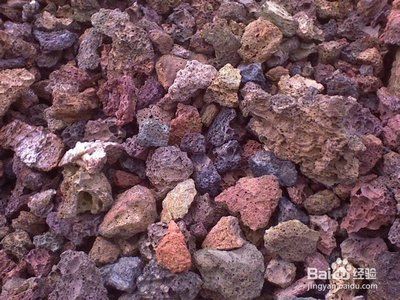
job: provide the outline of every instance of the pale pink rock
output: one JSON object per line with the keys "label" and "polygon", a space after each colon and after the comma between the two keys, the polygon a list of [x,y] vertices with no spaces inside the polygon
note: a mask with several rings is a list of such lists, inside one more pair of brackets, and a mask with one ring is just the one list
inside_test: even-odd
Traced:
{"label": "pale pink rock", "polygon": [[243,238],[238,219],[232,216],[228,216],[226,217],[222,217],[214,227],[210,230],[202,244],[202,248],[205,248],[221,250],[230,250],[242,247],[246,242]]}
{"label": "pale pink rock", "polygon": [[266,268],[265,277],[266,280],[283,288],[287,287],[294,281],[296,274],[296,267],[293,263],[289,262],[279,259],[272,259],[268,264]]}
{"label": "pale pink rock", "polygon": [[320,239],[317,244],[317,249],[326,255],[330,255],[333,250],[337,246],[336,242],[335,235],[339,228],[339,225],[337,221],[331,218],[326,215],[320,216],[310,216],[310,224],[312,228],[320,233]]}

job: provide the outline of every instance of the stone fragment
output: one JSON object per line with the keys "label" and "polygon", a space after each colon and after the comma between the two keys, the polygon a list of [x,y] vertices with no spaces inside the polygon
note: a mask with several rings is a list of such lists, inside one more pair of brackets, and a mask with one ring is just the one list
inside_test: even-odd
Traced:
{"label": "stone fragment", "polygon": [[218,203],[225,203],[231,213],[239,213],[241,218],[242,222],[252,230],[256,230],[267,226],[270,219],[278,204],[278,202],[282,195],[278,182],[275,176],[268,175],[255,178],[246,177],[239,179],[236,185],[225,190],[214,199]]}
{"label": "stone fragment", "polygon": [[271,57],[273,53],[277,51],[281,43],[282,39],[282,34],[278,27],[266,20],[259,19],[252,22],[246,26],[245,31],[241,39],[241,47],[238,52],[242,59],[246,62],[255,63],[253,62],[261,63],[265,61]]}
{"label": "stone fragment", "polygon": [[181,151],[176,146],[169,146],[167,147],[163,147],[157,148],[151,156],[147,159],[146,168],[146,174],[153,185],[159,190],[166,189],[172,189],[176,184],[189,178],[193,171],[193,164],[187,156],[187,154]]}
{"label": "stone fragment", "polygon": [[307,257],[305,261],[305,267],[308,268],[314,268],[318,270],[319,271],[328,272],[328,271],[330,268],[330,266],[327,260],[324,255],[318,252],[316,252],[316,253]]}
{"label": "stone fragment", "polygon": [[81,299],[89,299],[108,300],[107,291],[104,285],[100,272],[95,265],[85,253],[81,251],[77,251],[67,250],[61,254],[61,258],[55,269],[58,278],[52,287],[52,290],[48,298],[49,300],[64,299],[72,299],[76,300]]}
{"label": "stone fragment", "polygon": [[296,267],[293,263],[285,261],[281,259],[272,259],[268,264],[266,268],[265,277],[266,280],[283,288],[287,287],[294,281],[296,274]]}
{"label": "stone fragment", "polygon": [[298,220],[291,220],[279,224],[276,226],[271,227],[265,231],[264,240],[266,249],[270,252],[279,256],[285,260],[290,261],[304,261],[307,256],[315,253],[320,234],[316,231],[312,230]]}
{"label": "stone fragment", "polygon": [[32,242],[27,232],[26,232],[22,230],[17,230],[8,234],[2,239],[0,243],[2,247],[6,252],[20,260],[21,259],[26,255],[33,246]]}
{"label": "stone fragment", "polygon": [[281,93],[292,97],[297,98],[301,97],[307,94],[308,92],[316,90],[316,91],[321,92],[324,90],[324,86],[311,79],[303,77],[298,74],[291,77],[289,75],[285,76],[282,76],[278,84],[279,89]]}
{"label": "stone fragment", "polygon": [[[79,246],[86,242],[88,237],[98,236],[98,227],[101,222],[102,216],[103,215],[81,214],[75,217],[66,219],[60,218],[56,212],[52,212],[46,217],[46,222],[49,227],[56,235],[64,237],[75,245]],[[55,247],[59,241],[53,237],[46,237],[43,242],[47,245],[50,243]]]}
{"label": "stone fragment", "polygon": [[162,266],[174,273],[179,273],[187,271],[190,269],[192,264],[191,259],[191,255],[186,245],[185,238],[177,225],[173,220],[169,224],[167,234],[161,239],[156,248],[156,252],[157,262]]}
{"label": "stone fragment", "polygon": [[304,224],[308,224],[309,222],[309,216],[303,211],[295,204],[287,198],[286,197],[282,197],[279,201],[278,210],[278,222],[280,223],[291,220],[298,220]]}
{"label": "stone fragment", "polygon": [[215,54],[215,58],[212,60],[214,65],[218,68],[222,67],[229,63],[236,67],[240,60],[240,56],[238,55],[238,51],[241,45],[240,38],[229,25],[228,21],[224,18],[215,17],[212,23],[205,24],[201,32],[201,35],[206,43],[212,45]]}
{"label": "stone fragment", "polygon": [[77,59],[78,67],[85,70],[95,70],[99,65],[100,61],[100,57],[98,52],[98,48],[100,48],[103,40],[101,34],[93,29],[91,28],[86,30],[80,38],[80,43],[78,53],[76,59]]}
{"label": "stone fragment", "polygon": [[310,298],[299,298],[296,296],[300,296],[307,292],[311,290],[313,285],[315,284],[314,280],[310,279],[306,277],[302,277],[286,288],[278,290],[274,293],[274,298],[279,299],[301,299],[314,300],[314,298],[308,299]]}
{"label": "stone fragment", "polygon": [[289,37],[295,35],[297,29],[299,25],[297,21],[286,11],[284,7],[277,3],[272,1],[265,1],[261,7],[261,16],[266,19],[270,21],[279,28],[284,36]]}
{"label": "stone fragment", "polygon": [[194,300],[199,292],[203,283],[199,275],[193,272],[187,272],[175,274],[157,264],[156,260],[151,260],[145,267],[142,274],[138,277],[137,284],[137,296],[141,299],[153,299],[158,297],[167,298],[176,298]]}
{"label": "stone fragment", "polygon": [[155,76],[152,76],[147,78],[144,84],[138,89],[137,94],[137,109],[142,109],[159,102],[165,93],[164,89],[160,82],[159,82]]}
{"label": "stone fragment", "polygon": [[235,119],[237,115],[235,110],[231,108],[226,108],[221,110],[213,121],[207,132],[206,136],[207,142],[211,144],[215,147],[221,146],[222,145],[230,140],[237,138],[237,134],[231,126],[231,122]]}
{"label": "stone fragment", "polygon": [[17,218],[13,219],[11,225],[12,223],[12,228],[25,231],[31,235],[35,235],[40,234],[46,231],[46,226],[45,221],[41,218],[29,212],[25,211],[21,211]]}
{"label": "stone fragment", "polygon": [[100,10],[91,16],[91,22],[94,28],[100,33],[113,38],[115,37],[117,31],[122,31],[127,23],[129,22],[129,14],[125,12],[122,12],[118,9],[113,9],[115,10],[101,8]]}
{"label": "stone fragment", "polygon": [[37,216],[43,218],[45,218],[52,210],[54,205],[53,202],[53,198],[56,194],[56,191],[54,189],[50,189],[35,194],[30,197],[28,201],[28,206],[31,212]]}
{"label": "stone fragment", "polygon": [[340,206],[340,200],[332,191],[328,190],[323,190],[306,198],[303,204],[305,208],[309,214],[318,215],[322,215],[327,213]]}
{"label": "stone fragment", "polygon": [[202,122],[205,127],[209,127],[212,123],[218,114],[219,113],[219,109],[217,105],[213,104],[209,104],[205,106],[204,106],[201,112],[201,118]]}
{"label": "stone fragment", "polygon": [[147,230],[147,226],[154,222],[157,216],[156,205],[155,199],[151,191],[145,187],[137,185],[117,196],[116,200],[112,207],[105,216],[99,228],[99,233],[107,238],[120,237],[124,237],[126,238],[131,237],[138,233],[143,232]]}
{"label": "stone fragment", "polygon": [[[279,94],[271,96],[250,82],[242,90],[243,99],[241,110],[245,117],[250,113],[253,117],[248,126],[273,153],[282,159],[289,160],[300,165],[300,169],[304,175],[327,185],[343,182],[353,182],[359,175],[359,163],[354,154],[365,149],[360,136],[366,134],[375,134],[379,133],[379,128],[370,124],[379,124],[378,120],[370,113],[369,109],[364,108],[351,97],[347,97],[319,95],[315,96],[314,100],[305,103],[294,98]],[[293,90],[292,85],[288,83],[285,89]],[[340,145],[331,141],[342,141]],[[304,145],[310,147],[306,152]],[[304,96],[303,91],[298,96]],[[336,120],[334,123],[328,120]],[[292,128],[289,132],[286,128]]]}
{"label": "stone fragment", "polygon": [[240,69],[235,69],[231,64],[227,64],[219,70],[218,74],[214,80],[208,88],[204,96],[204,101],[208,103],[214,102],[226,107],[237,107],[239,99],[238,98],[238,92],[241,81]]}
{"label": "stone fragment", "polygon": [[231,171],[239,168],[242,160],[242,148],[237,140],[231,140],[213,150],[213,154],[215,157],[214,164],[219,174],[223,174],[229,171]]}
{"label": "stone fragment", "polygon": [[180,148],[182,151],[186,152],[190,155],[195,154],[205,154],[206,150],[206,141],[204,136],[203,134],[194,132],[196,133],[189,133],[185,134],[181,141]]}
{"label": "stone fragment", "polygon": [[337,221],[331,218],[326,215],[320,216],[310,216],[310,224],[311,228],[319,232],[320,234],[320,239],[317,244],[317,247],[319,251],[326,255],[330,255],[337,245],[335,235],[339,228],[339,225]]}
{"label": "stone fragment", "polygon": [[342,256],[343,258],[347,258],[350,262],[358,266],[367,268],[369,267],[373,267],[375,260],[388,249],[386,243],[382,238],[376,237],[372,238],[364,237],[354,234],[349,234],[351,235],[340,244]]}
{"label": "stone fragment", "polygon": [[140,183],[141,179],[137,175],[127,172],[120,170],[115,170],[115,172],[113,172],[113,182],[117,187],[122,188],[130,188]]}
{"label": "stone fragment", "polygon": [[2,279],[10,272],[16,267],[16,263],[10,258],[4,249],[0,250],[0,278]]}
{"label": "stone fragment", "polygon": [[188,61],[184,69],[178,71],[175,79],[172,85],[168,88],[168,93],[163,99],[167,103],[175,103],[184,102],[195,96],[198,91],[206,89],[212,83],[213,79],[217,76],[218,72],[213,66],[205,64],[195,60],[190,60],[192,61]]}
{"label": "stone fragment", "polygon": [[6,281],[2,287],[0,298],[5,299],[42,299],[46,298],[46,294],[44,288],[45,283],[43,278],[33,277],[26,279],[21,278],[19,273],[15,276]]}
{"label": "stone fragment", "polygon": [[117,126],[117,121],[115,117],[111,117],[103,119],[90,120],[85,124],[84,133],[83,141],[92,142],[100,141],[103,142],[114,142],[121,143],[126,136],[126,131],[123,129]]}
{"label": "stone fragment", "polygon": [[302,12],[298,12],[294,17],[294,19],[298,24],[298,28],[296,32],[296,35],[302,39],[308,41],[313,40],[321,42],[325,41],[324,40],[324,32],[319,27],[314,24],[314,19],[305,12],[301,11]]}
{"label": "stone fragment", "polygon": [[260,296],[264,281],[264,272],[265,268],[262,254],[257,249],[253,244],[246,244],[239,249],[228,251],[206,249],[198,250],[194,255],[194,259],[204,281],[203,288],[219,294],[223,297],[229,299],[252,299]]}
{"label": "stone fragment", "polygon": [[194,106],[186,105],[179,103],[176,111],[175,118],[171,120],[170,127],[171,125],[171,133],[169,137],[169,144],[179,145],[186,134],[193,133],[200,133],[202,129],[201,117],[198,111]]}
{"label": "stone fragment", "polygon": [[137,89],[133,80],[131,76],[127,75],[124,75],[119,77],[109,77],[109,79],[101,84],[97,93],[103,105],[103,110],[106,115],[110,117],[116,117],[118,126],[122,126],[128,123],[133,121],[135,113],[137,99],[136,95]]}
{"label": "stone fragment", "polygon": [[23,94],[27,92],[28,88],[32,85],[35,80],[35,76],[31,73],[25,69],[9,69],[0,71],[0,117],[3,117],[6,113],[11,105],[20,98]]}
{"label": "stone fragment", "polygon": [[94,141],[96,142],[77,142],[74,148],[67,151],[64,155],[59,164],[59,166],[65,166],[71,164],[77,165],[82,168],[89,173],[93,174],[94,173],[100,172],[103,167],[106,164],[107,158],[118,155],[116,154],[121,151],[121,147],[118,143],[108,142]]}
{"label": "stone fragment", "polygon": [[[400,13],[400,7],[397,5],[393,5],[393,6],[387,18],[387,21],[386,26],[381,37],[381,38],[385,43],[390,44],[399,45],[400,43],[400,33],[399,35],[400,27],[399,17]],[[382,5],[384,2],[386,1],[382,1]]]}
{"label": "stone fragment", "polygon": [[74,148],[77,142],[82,140],[84,136],[85,132],[86,121],[82,120],[77,122],[73,123],[64,129],[61,133],[61,137],[65,145],[69,148]]}
{"label": "stone fragment", "polygon": [[362,175],[366,174],[374,168],[378,161],[383,157],[384,147],[381,140],[373,135],[369,134],[362,137],[363,142],[366,147],[366,149],[357,153],[357,158],[360,162],[360,174]]}
{"label": "stone fragment", "polygon": [[400,114],[398,114],[388,120],[386,125],[383,129],[383,139],[384,145],[389,147],[393,150],[398,151],[400,148]]}
{"label": "stone fragment", "polygon": [[62,30],[47,32],[39,30],[34,30],[33,35],[40,45],[43,50],[50,51],[60,51],[69,48],[74,44],[78,37],[78,35],[68,30]]}
{"label": "stone fragment", "polygon": [[41,127],[32,126],[18,120],[15,120],[0,129],[0,142],[3,148],[12,149],[20,160],[28,166],[43,171],[49,171],[56,167],[63,153],[64,146],[62,140],[57,135],[48,132]]}
{"label": "stone fragment", "polygon": [[156,71],[158,79],[162,86],[167,90],[174,82],[177,75],[178,71],[184,69],[188,60],[179,57],[167,54],[160,57],[156,64]]}
{"label": "stone fragment", "polygon": [[162,202],[163,209],[161,213],[161,221],[168,223],[172,220],[177,220],[183,218],[187,213],[191,204],[193,201],[197,193],[193,179],[189,179],[177,184],[175,188],[169,192]]}
{"label": "stone fragment", "polygon": [[70,218],[82,213],[88,212],[95,214],[108,210],[112,206],[113,200],[111,186],[106,177],[103,173],[90,174],[82,169],[77,169],[73,167],[71,168],[65,168],[63,172],[64,179],[60,187],[63,198],[63,200],[58,210],[59,216],[63,218]]}
{"label": "stone fragment", "polygon": [[90,259],[97,265],[102,265],[109,264],[115,262],[118,258],[121,252],[118,246],[104,238],[100,236],[96,237],[96,238],[88,255],[89,255]]}
{"label": "stone fragment", "polygon": [[139,132],[136,139],[138,143],[141,147],[160,147],[167,146],[170,134],[170,128],[168,125],[164,124],[157,120],[152,119],[148,119],[143,121],[139,123]]}
{"label": "stone fragment", "polygon": [[396,219],[390,228],[388,235],[388,238],[390,242],[400,248],[400,219]]}
{"label": "stone fragment", "polygon": [[275,156],[272,152],[263,150],[256,153],[249,160],[249,165],[252,172],[257,177],[265,175],[272,175],[276,176],[279,180],[280,184],[284,186],[292,186],[296,183],[297,179],[297,171],[293,162],[281,160]]}
{"label": "stone fragment", "polygon": [[238,68],[240,69],[241,79],[241,83],[244,84],[248,82],[253,82],[259,85],[264,88],[267,88],[268,84],[266,79],[264,75],[263,69],[261,63],[254,63],[252,64],[240,65]]}
{"label": "stone fragment", "polygon": [[32,273],[35,277],[43,277],[47,276],[50,272],[55,260],[55,257],[49,250],[41,248],[35,248],[37,249],[32,249],[25,257],[25,261],[29,264],[28,268]]}
{"label": "stone fragment", "polygon": [[374,230],[376,230],[383,226],[391,224],[394,220],[396,213],[396,203],[386,186],[386,179],[381,177],[368,182],[359,182],[354,188],[351,193],[350,205],[346,216],[341,223],[341,227],[351,233],[357,232],[364,228]]}
{"label": "stone fragment", "polygon": [[139,257],[122,257],[115,263],[104,266],[100,270],[106,286],[113,288],[119,291],[130,292],[134,291],[136,287],[136,281],[139,276],[142,272],[143,267],[143,263]]}
{"label": "stone fragment", "polygon": [[397,279],[400,275],[400,256],[398,252],[391,252],[385,251],[375,259],[374,267],[376,268],[376,279],[371,282],[377,285],[377,289],[370,289],[368,292],[368,299],[381,299],[386,300],[395,299],[399,293],[400,287],[398,279]]}
{"label": "stone fragment", "polygon": [[238,218],[231,216],[226,217],[222,217],[214,227],[210,231],[207,235],[202,244],[202,248],[221,250],[230,250],[239,248],[243,246],[246,242],[243,237],[239,224]]}
{"label": "stone fragment", "polygon": [[61,248],[63,244],[63,238],[51,232],[47,232],[41,235],[37,235],[33,237],[33,244],[34,244],[36,248],[41,248],[49,250],[53,252],[56,252],[61,249]]}

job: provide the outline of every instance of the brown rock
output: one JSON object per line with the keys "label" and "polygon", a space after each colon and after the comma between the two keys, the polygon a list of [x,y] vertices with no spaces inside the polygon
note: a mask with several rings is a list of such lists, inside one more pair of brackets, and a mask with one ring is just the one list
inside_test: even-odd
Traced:
{"label": "brown rock", "polygon": [[246,26],[245,31],[242,37],[241,42],[242,45],[238,52],[242,59],[248,62],[263,62],[270,58],[273,53],[277,51],[283,37],[281,31],[272,23],[261,18],[252,22]]}
{"label": "brown rock", "polygon": [[200,115],[198,111],[194,106],[186,105],[179,103],[177,107],[175,118],[171,120],[170,127],[171,125],[169,140],[169,144],[176,145],[180,145],[182,139],[186,134],[191,133],[200,133],[202,128],[202,124]]}
{"label": "brown rock", "polygon": [[104,238],[100,236],[98,236],[95,240],[91,249],[89,253],[89,257],[94,261],[97,266],[111,263],[115,262],[118,258],[121,252],[119,247],[113,243]]}
{"label": "brown rock", "polygon": [[27,91],[30,86],[35,80],[35,76],[31,73],[24,69],[9,69],[0,71],[0,117],[3,117],[6,113],[11,105],[21,97]]}
{"label": "brown rock", "polygon": [[243,238],[238,219],[232,216],[228,216],[226,217],[222,217],[214,227],[210,230],[202,244],[202,248],[206,248],[220,250],[230,250],[242,247],[246,242]]}
{"label": "brown rock", "polygon": [[64,146],[62,140],[57,135],[48,132],[41,127],[32,126],[18,120],[15,120],[0,129],[0,143],[4,149],[12,149],[15,153],[27,166],[38,169],[42,171],[49,171],[56,167],[63,153]]}
{"label": "brown rock", "polygon": [[113,174],[113,181],[116,186],[120,188],[129,188],[134,186],[140,183],[141,179],[137,175],[121,170],[116,170]]}
{"label": "brown rock", "polygon": [[154,222],[157,216],[156,205],[156,201],[151,191],[145,187],[138,185],[117,196],[117,198],[114,204],[110,210],[105,216],[103,221],[99,227],[99,233],[105,237],[109,238],[116,237],[131,237],[138,233],[146,231],[148,225]]}
{"label": "brown rock", "polygon": [[215,198],[216,203],[225,203],[229,210],[233,213],[239,213],[242,221],[246,225],[252,230],[256,230],[265,227],[268,223],[272,214],[275,210],[282,195],[277,178],[271,175],[261,176],[263,177],[254,178],[246,177],[239,179],[235,186],[229,188],[224,191]]}
{"label": "brown rock", "polygon": [[304,261],[306,257],[316,252],[317,243],[320,235],[317,231],[312,230],[298,220],[292,220],[283,222],[266,230],[264,236],[265,248],[271,253],[279,256],[288,261]]}
{"label": "brown rock", "polygon": [[322,215],[327,213],[336,208],[340,206],[340,200],[332,191],[328,190],[324,190],[310,196],[305,200],[303,204],[305,208],[308,212],[309,214]]}
{"label": "brown rock", "polygon": [[191,267],[191,256],[189,251],[186,245],[184,236],[175,222],[171,221],[169,224],[167,233],[161,240],[158,245],[156,249],[156,255],[158,263],[162,266],[168,269],[174,273],[178,273],[188,271]]}
{"label": "brown rock", "polygon": [[111,206],[113,202],[111,186],[103,172],[92,174],[82,169],[78,169],[74,167],[66,167],[63,172],[64,178],[63,182],[61,184],[60,189],[63,196],[61,204],[58,211],[59,216],[63,218],[69,218],[74,217],[81,213],[88,212],[95,214],[108,210]]}
{"label": "brown rock", "polygon": [[182,58],[171,55],[165,55],[160,57],[156,64],[156,71],[159,81],[165,89],[168,89],[173,83],[179,70],[184,69],[187,62],[187,60]]}
{"label": "brown rock", "polygon": [[204,126],[208,128],[212,123],[219,112],[219,107],[214,104],[210,104],[204,106],[201,112],[201,120]]}
{"label": "brown rock", "polygon": [[18,259],[22,259],[29,251],[33,246],[32,242],[27,232],[21,230],[17,230],[13,232],[8,234],[2,239],[0,243],[5,251],[10,254],[18,258]]}
{"label": "brown rock", "polygon": [[268,264],[266,268],[265,277],[266,280],[283,288],[287,287],[294,281],[296,274],[296,267],[293,263],[285,261],[281,259],[272,259]]}

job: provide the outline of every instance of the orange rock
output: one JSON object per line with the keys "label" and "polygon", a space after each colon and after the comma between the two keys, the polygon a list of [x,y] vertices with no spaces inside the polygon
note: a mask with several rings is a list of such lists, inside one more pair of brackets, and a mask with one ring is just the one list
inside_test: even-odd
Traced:
{"label": "orange rock", "polygon": [[245,241],[242,237],[242,235],[238,220],[236,217],[230,216],[222,217],[214,227],[210,231],[206,237],[202,245],[202,248],[207,248],[221,250],[229,250],[239,248],[244,245]]}
{"label": "orange rock", "polygon": [[161,240],[158,245],[156,249],[156,257],[159,264],[164,267],[168,269],[172,272],[177,273],[187,271],[191,268],[191,255],[186,245],[184,236],[175,222],[171,221],[169,224],[167,233]]}

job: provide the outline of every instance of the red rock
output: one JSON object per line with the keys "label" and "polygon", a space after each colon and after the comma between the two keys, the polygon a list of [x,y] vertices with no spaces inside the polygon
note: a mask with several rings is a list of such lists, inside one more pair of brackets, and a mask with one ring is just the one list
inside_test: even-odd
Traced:
{"label": "red rock", "polygon": [[366,135],[362,137],[363,142],[366,147],[366,149],[357,153],[357,157],[360,162],[360,174],[363,175],[368,173],[376,164],[382,157],[383,153],[383,145],[381,140],[373,135]]}
{"label": "red rock", "polygon": [[181,141],[185,134],[192,133],[200,133],[202,128],[202,124],[200,115],[198,111],[194,106],[186,105],[179,103],[177,109],[175,118],[171,121],[170,125],[171,127],[169,140],[169,144],[176,145],[180,145]]}
{"label": "red rock", "polygon": [[129,188],[134,186],[140,183],[141,179],[136,175],[125,171],[120,170],[116,170],[113,174],[113,181],[116,186],[122,188]]}
{"label": "red rock", "polygon": [[4,250],[0,250],[0,279],[3,280],[4,276],[16,267],[16,263],[10,258]]}
{"label": "red rock", "polygon": [[230,211],[233,213],[240,213],[241,220],[252,230],[256,230],[267,226],[270,219],[278,204],[279,199],[282,195],[277,178],[271,175],[261,176],[263,177],[254,178],[246,177],[239,179],[235,186],[228,188],[215,198],[216,203],[225,203]]}
{"label": "red rock", "polygon": [[243,160],[247,162],[249,158],[259,151],[261,151],[263,148],[262,144],[257,141],[253,140],[248,140],[244,146],[243,147],[243,151],[242,156]]}
{"label": "red rock", "polygon": [[117,196],[117,198],[113,206],[105,216],[99,227],[99,233],[105,237],[111,238],[114,237],[131,237],[138,233],[143,232],[147,230],[147,226],[154,222],[157,216],[156,205],[156,201],[152,193],[148,188],[138,185]]}
{"label": "red rock", "polygon": [[221,250],[230,250],[242,247],[246,242],[243,238],[238,219],[232,216],[228,216],[226,217],[222,217],[214,227],[210,230],[202,244],[202,248],[207,248]]}
{"label": "red rock", "polygon": [[98,236],[94,242],[92,247],[89,253],[89,257],[94,261],[97,266],[111,263],[115,262],[118,258],[121,252],[118,246],[104,238],[100,236]]}
{"label": "red rock", "polygon": [[400,7],[399,7],[394,4],[392,9],[387,19],[387,23],[381,38],[385,43],[399,45],[400,43]]}
{"label": "red rock", "polygon": [[302,205],[306,198],[312,194],[312,191],[309,186],[306,178],[302,176],[298,176],[297,182],[294,186],[290,187],[287,188],[288,193],[291,200],[295,203],[299,205]]}
{"label": "red rock", "polygon": [[397,114],[400,113],[400,98],[390,92],[387,87],[383,87],[377,91],[377,95],[379,100],[379,111],[381,120],[385,122],[392,117],[393,117]]}
{"label": "red rock", "polygon": [[177,225],[173,220],[169,224],[167,233],[161,240],[158,245],[156,249],[156,255],[158,263],[162,266],[170,270],[171,272],[176,273],[187,271],[191,268],[191,255],[186,245],[185,238]]}
{"label": "red rock", "polygon": [[400,114],[398,114],[388,120],[387,124],[383,129],[383,140],[384,144],[394,150],[399,150],[400,148]]}
{"label": "red rock", "polygon": [[310,224],[313,229],[320,232],[320,239],[317,244],[317,249],[326,255],[330,255],[333,250],[337,246],[335,237],[335,233],[339,230],[339,225],[337,221],[327,216],[327,215],[321,216],[310,216]]}
{"label": "red rock", "polygon": [[25,260],[28,264],[28,268],[33,275],[37,277],[42,277],[47,276],[50,272],[52,267],[55,260],[55,257],[49,250],[41,248],[36,248],[32,250],[25,256]]}
{"label": "red rock", "polygon": [[360,230],[364,228],[374,230],[376,230],[383,226],[391,224],[394,220],[397,211],[396,208],[396,202],[391,195],[389,190],[385,185],[386,178],[381,177],[368,182],[359,182],[352,191],[351,196],[351,200],[347,215],[341,223],[341,228],[345,229],[350,233],[358,232]]}

